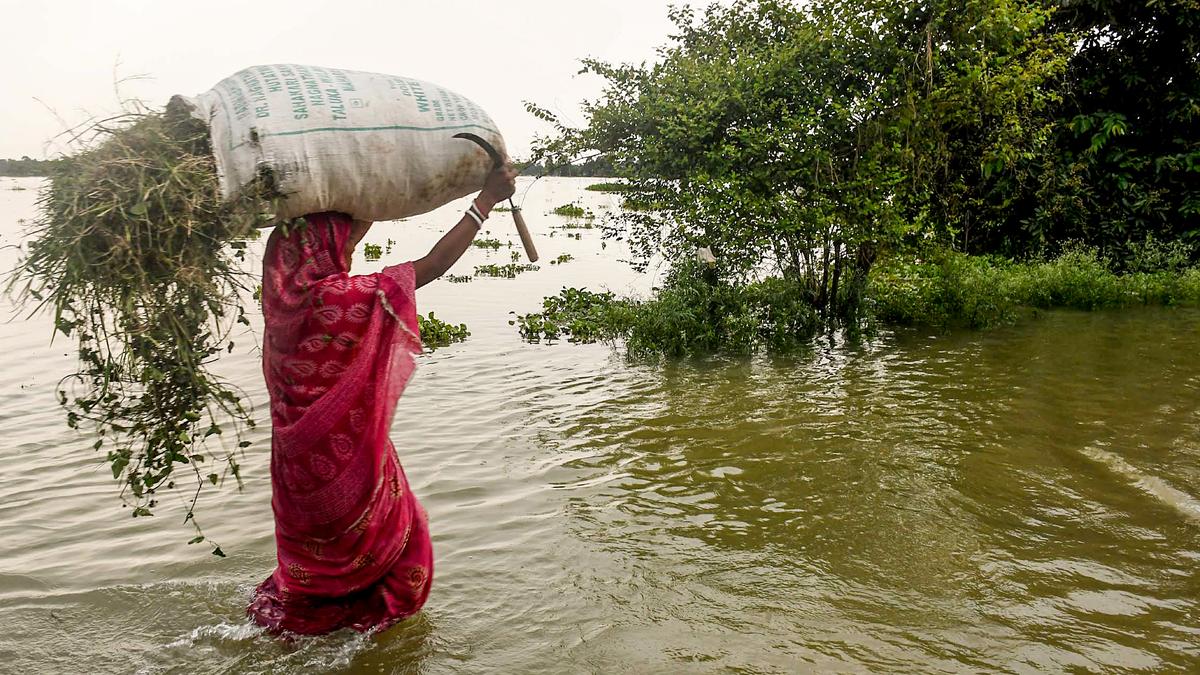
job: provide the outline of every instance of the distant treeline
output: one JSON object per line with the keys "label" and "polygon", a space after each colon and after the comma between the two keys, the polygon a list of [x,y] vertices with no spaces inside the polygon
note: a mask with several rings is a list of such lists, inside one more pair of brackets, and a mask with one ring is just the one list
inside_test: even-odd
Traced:
{"label": "distant treeline", "polygon": [[[532,175],[537,176],[546,175],[568,177],[611,177],[616,175],[612,162],[604,158],[595,158],[576,164],[557,167],[547,174],[543,163],[532,164],[523,170],[522,175]],[[38,160],[25,156],[19,159],[0,159],[0,176],[9,177],[46,176],[54,166],[63,160]]]}
{"label": "distant treeline", "polygon": [[547,174],[545,165],[541,162],[530,165],[522,171],[522,175],[528,175],[539,176],[546,175],[562,177],[614,177],[616,173],[612,163],[608,158],[599,157],[575,164],[553,167]]}
{"label": "distant treeline", "polygon": [[46,176],[50,171],[60,160],[37,160],[24,155],[21,159],[0,159],[0,176],[11,177]]}

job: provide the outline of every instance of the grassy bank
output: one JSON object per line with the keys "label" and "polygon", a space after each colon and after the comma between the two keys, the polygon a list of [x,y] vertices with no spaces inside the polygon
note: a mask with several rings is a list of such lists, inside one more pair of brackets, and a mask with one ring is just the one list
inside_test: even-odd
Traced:
{"label": "grassy bank", "polygon": [[[1115,271],[1092,250],[1072,250],[1050,261],[1019,263],[995,257],[981,257],[945,252],[923,259],[895,257],[881,262],[872,272],[861,319],[896,325],[925,325],[940,328],[984,328],[1010,323],[1031,309],[1067,308],[1089,310],[1149,305],[1200,306],[1200,268],[1170,264],[1153,271]],[[695,264],[680,265],[651,300],[637,300],[576,288],[565,288],[557,295],[544,298],[542,311],[518,316],[512,322],[529,341],[565,339],[576,343],[622,339],[630,353],[680,355],[713,352],[745,353],[757,349],[779,350],[805,342],[820,329],[823,322],[812,301],[797,285],[775,276],[743,286],[709,282]]]}
{"label": "grassy bank", "polygon": [[1115,271],[1093,251],[1084,249],[1066,252],[1054,260],[1020,263],[994,257],[977,257],[945,252],[925,260],[890,259],[873,270],[867,296],[867,309],[876,319],[889,324],[984,328],[1012,322],[1026,309],[1066,308],[1088,310],[1150,305],[1200,305],[1200,268],[1169,264],[1155,271]]}

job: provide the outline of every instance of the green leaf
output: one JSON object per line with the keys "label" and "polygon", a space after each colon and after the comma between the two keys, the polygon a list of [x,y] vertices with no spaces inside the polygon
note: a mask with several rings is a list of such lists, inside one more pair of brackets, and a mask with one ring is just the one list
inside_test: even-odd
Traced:
{"label": "green leaf", "polygon": [[188,545],[191,545],[203,542],[206,538],[202,535],[200,535],[195,537],[188,541]]}
{"label": "green leaf", "polygon": [[112,464],[111,466],[114,479],[118,479],[129,463],[129,457],[125,455],[120,455],[112,460]]}

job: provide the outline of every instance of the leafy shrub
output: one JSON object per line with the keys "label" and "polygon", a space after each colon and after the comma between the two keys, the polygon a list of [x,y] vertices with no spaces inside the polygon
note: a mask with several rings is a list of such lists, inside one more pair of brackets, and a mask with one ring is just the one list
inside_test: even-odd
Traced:
{"label": "leafy shrub", "polygon": [[1149,273],[1162,271],[1171,272],[1181,272],[1188,268],[1196,258],[1198,252],[1196,247],[1182,240],[1166,242],[1148,236],[1143,240],[1128,243],[1120,257],[1123,270],[1129,272],[1140,272]]}

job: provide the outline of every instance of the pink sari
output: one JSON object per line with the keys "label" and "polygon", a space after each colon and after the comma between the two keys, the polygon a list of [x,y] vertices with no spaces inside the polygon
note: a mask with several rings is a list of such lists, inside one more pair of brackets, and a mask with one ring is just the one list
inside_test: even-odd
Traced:
{"label": "pink sari", "polygon": [[353,222],[344,214],[324,213],[307,216],[307,226],[274,229],[266,248],[262,295],[265,326],[263,369],[270,396],[273,429],[271,469],[278,567],[258,588],[247,612],[254,621],[273,630],[315,635],[347,627],[362,631],[391,625],[418,612],[427,599],[432,575],[432,551],[425,512],[410,490],[388,434],[396,403],[414,368],[413,355],[421,351],[416,318],[414,270],[410,262],[374,274],[350,276],[343,255]]}

